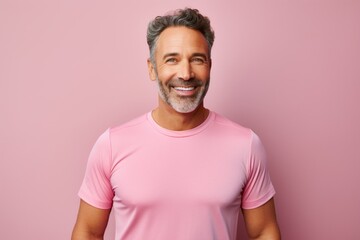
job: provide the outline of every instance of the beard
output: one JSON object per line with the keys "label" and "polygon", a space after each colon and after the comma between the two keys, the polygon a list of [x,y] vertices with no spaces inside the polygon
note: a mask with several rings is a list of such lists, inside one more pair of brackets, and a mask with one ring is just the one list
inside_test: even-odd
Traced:
{"label": "beard", "polygon": [[[158,86],[159,95],[163,101],[169,105],[176,111],[180,113],[189,113],[194,111],[203,101],[205,97],[209,87],[210,79],[204,82],[198,79],[194,78],[185,81],[178,79],[171,79],[165,84],[162,83],[157,76],[156,79]],[[190,96],[180,96],[172,89],[174,86],[191,87],[195,87],[196,93]]]}

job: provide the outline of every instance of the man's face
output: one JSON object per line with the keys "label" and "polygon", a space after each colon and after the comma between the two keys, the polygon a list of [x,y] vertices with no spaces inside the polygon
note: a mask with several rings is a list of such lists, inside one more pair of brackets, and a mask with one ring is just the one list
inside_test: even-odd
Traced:
{"label": "man's face", "polygon": [[202,103],[208,89],[210,77],[211,60],[209,54],[208,44],[203,35],[198,31],[184,27],[169,27],[162,32],[158,38],[155,53],[155,58],[156,68],[149,61],[149,71],[151,79],[158,81],[159,93],[161,100],[169,105],[178,112],[187,113],[194,111]]}

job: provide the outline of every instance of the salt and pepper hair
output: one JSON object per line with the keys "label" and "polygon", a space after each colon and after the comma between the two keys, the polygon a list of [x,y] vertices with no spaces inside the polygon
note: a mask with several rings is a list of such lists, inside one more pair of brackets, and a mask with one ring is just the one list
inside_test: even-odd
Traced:
{"label": "salt and pepper hair", "polygon": [[148,24],[147,35],[147,42],[149,47],[150,53],[150,59],[155,67],[155,52],[156,44],[160,34],[167,28],[170,27],[182,26],[199,31],[205,38],[208,44],[209,54],[210,55],[214,40],[214,32],[210,25],[210,21],[208,17],[201,15],[197,9],[186,8],[184,9],[179,9],[167,15],[162,16],[158,16]]}

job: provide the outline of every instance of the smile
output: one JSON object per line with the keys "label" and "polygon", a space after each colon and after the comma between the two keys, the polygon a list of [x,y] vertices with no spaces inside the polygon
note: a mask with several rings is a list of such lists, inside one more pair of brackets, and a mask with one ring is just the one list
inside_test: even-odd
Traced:
{"label": "smile", "polygon": [[194,96],[197,92],[197,87],[195,86],[191,86],[187,87],[183,86],[176,86],[172,87],[175,92],[178,96],[187,97]]}
{"label": "smile", "polygon": [[191,91],[195,89],[195,87],[174,87],[175,90],[180,91]]}

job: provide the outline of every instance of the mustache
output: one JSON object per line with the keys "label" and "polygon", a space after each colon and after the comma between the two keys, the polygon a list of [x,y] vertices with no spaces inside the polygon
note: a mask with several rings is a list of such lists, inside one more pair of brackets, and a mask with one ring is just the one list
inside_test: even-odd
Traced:
{"label": "mustache", "polygon": [[196,78],[192,78],[188,80],[183,80],[176,78],[177,79],[172,79],[168,81],[167,85],[172,87],[176,86],[189,87],[196,87],[204,85],[202,84],[204,83],[200,80]]}

